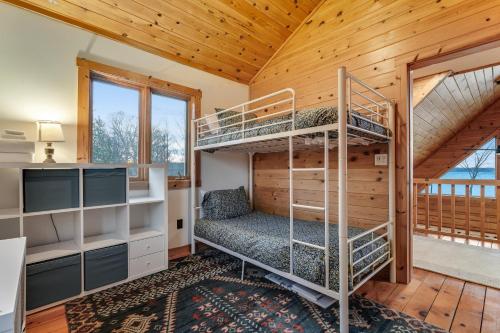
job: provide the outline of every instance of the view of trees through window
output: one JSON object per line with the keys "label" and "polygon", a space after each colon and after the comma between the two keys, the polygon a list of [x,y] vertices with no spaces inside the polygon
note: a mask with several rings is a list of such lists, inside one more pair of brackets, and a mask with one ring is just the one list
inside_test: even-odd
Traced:
{"label": "view of trees through window", "polygon": [[[487,142],[477,150],[472,151],[472,153],[455,167],[439,178],[443,179],[495,179],[496,174],[495,167],[495,158],[496,140],[493,138]],[[496,193],[494,186],[485,186],[485,196],[490,197],[495,197]],[[470,189],[472,196],[480,196],[480,186],[476,186],[472,185]],[[457,195],[465,195],[465,185],[457,185],[455,190]],[[442,185],[442,194],[451,194],[451,185]],[[437,193],[437,187],[435,184],[430,190],[433,194]]]}
{"label": "view of trees through window", "polygon": [[152,152],[151,156],[152,162],[159,163],[169,161],[169,176],[186,176],[187,171],[186,164],[186,155],[187,147],[186,143],[187,115],[187,102],[185,101],[158,94],[153,93],[151,99],[151,120]]}
{"label": "view of trees through window", "polygon": [[[97,80],[93,80],[92,85],[92,162],[97,163],[138,163],[140,113],[140,92],[136,89]],[[153,93],[151,97],[151,162],[161,163],[169,160],[169,176],[186,176],[186,162],[187,101]],[[132,170],[131,176],[137,176],[137,170]]]}

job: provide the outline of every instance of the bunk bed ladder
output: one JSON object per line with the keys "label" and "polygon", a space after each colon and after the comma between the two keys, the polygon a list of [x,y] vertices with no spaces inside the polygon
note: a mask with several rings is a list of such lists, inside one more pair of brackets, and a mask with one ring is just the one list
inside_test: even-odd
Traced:
{"label": "bunk bed ladder", "polygon": [[[289,136],[289,179],[290,225],[290,255],[290,274],[294,275],[293,254],[293,249],[294,243],[324,251],[325,271],[325,288],[329,290],[329,265],[330,260],[329,245],[329,131],[324,131],[324,163],[322,168],[293,168],[293,136]],[[294,220],[294,208],[305,210],[324,212],[324,228],[325,238],[323,246],[301,241],[294,238],[293,228]],[[298,172],[324,172],[324,177],[323,181],[324,185],[324,206],[317,206],[297,204],[294,200],[294,173]]]}

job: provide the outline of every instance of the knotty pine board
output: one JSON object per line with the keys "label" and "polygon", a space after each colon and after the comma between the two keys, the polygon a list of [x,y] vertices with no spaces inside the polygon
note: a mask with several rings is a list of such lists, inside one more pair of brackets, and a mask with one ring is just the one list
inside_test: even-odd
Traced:
{"label": "knotty pine board", "polygon": [[[349,225],[369,228],[378,225],[387,221],[388,211],[388,166],[374,166],[374,154],[387,153],[387,144],[379,144],[367,146],[348,146],[348,207]],[[254,155],[254,200],[255,208],[269,213],[284,216],[289,216],[289,163],[288,152],[281,153],[259,154]],[[317,206],[324,206],[324,177],[323,172],[294,172],[294,202],[298,204]],[[330,212],[329,217],[331,223],[337,223],[338,211],[338,152],[336,148],[329,152],[329,176],[330,180],[329,203]],[[294,152],[293,168],[323,167],[323,149]],[[324,213],[295,209],[294,214],[297,219],[324,221]]]}

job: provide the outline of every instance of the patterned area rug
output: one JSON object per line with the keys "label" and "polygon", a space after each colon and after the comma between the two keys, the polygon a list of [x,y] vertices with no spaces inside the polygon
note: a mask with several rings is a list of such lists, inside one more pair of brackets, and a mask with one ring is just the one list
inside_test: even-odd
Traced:
{"label": "patterned area rug", "polygon": [[[245,280],[240,280],[241,261],[215,250],[209,250],[173,263],[172,268],[98,293],[69,302],[66,306],[66,314],[71,332],[117,332],[132,333],[155,332],[338,332],[338,309],[335,305],[325,310],[268,281],[264,277],[266,271],[247,265]],[[350,298],[350,332],[445,332],[418,320],[356,295]]]}

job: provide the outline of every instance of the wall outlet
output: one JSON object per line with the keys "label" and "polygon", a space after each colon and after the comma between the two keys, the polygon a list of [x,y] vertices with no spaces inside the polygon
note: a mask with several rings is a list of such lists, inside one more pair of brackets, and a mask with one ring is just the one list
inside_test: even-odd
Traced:
{"label": "wall outlet", "polygon": [[183,219],[177,219],[177,229],[182,229],[183,227]]}
{"label": "wall outlet", "polygon": [[388,155],[386,154],[375,154],[375,166],[387,166],[388,164]]}

